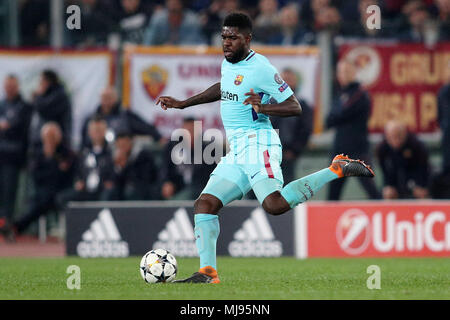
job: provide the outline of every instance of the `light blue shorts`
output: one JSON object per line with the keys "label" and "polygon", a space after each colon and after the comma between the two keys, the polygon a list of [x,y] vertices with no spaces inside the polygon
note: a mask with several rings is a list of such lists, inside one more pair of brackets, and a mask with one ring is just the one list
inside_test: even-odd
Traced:
{"label": "light blue shorts", "polygon": [[212,173],[208,182],[202,193],[211,194],[220,199],[223,205],[225,205],[234,200],[242,199],[252,188],[260,203],[270,194],[276,191],[281,191],[283,184],[283,177],[280,165],[282,160],[282,147],[277,134],[274,130],[256,130],[254,131],[248,131],[243,135],[235,139],[230,139],[230,150],[220,161],[215,169]]}

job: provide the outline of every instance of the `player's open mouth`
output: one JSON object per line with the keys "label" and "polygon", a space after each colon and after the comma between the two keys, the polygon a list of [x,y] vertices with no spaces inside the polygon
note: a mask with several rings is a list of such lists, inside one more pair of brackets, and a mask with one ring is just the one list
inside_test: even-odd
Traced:
{"label": "player's open mouth", "polygon": [[223,53],[224,51],[224,56],[228,57],[232,57],[233,56],[233,52],[229,50],[224,50]]}

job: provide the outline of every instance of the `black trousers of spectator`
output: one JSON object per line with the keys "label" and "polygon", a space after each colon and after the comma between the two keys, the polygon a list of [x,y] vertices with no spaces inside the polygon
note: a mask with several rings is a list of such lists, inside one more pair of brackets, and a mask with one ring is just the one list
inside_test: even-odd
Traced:
{"label": "black trousers of spectator", "polygon": [[[375,200],[381,199],[382,197],[380,193],[375,184],[374,178],[360,177],[352,177],[352,179],[358,179],[359,182],[368,195],[370,199]],[[328,200],[336,201],[340,199],[343,188],[348,178],[341,178],[332,181],[329,183],[328,196]],[[364,160],[366,164],[370,164],[370,157],[364,154],[364,155],[354,157],[359,159]],[[335,154],[339,154],[337,151]]]}
{"label": "black trousers of spectator", "polygon": [[68,202],[73,201],[108,201],[114,199],[113,195],[114,189],[108,190],[104,190],[100,192],[95,192],[79,191],[74,189],[70,189],[58,194],[56,201],[59,208],[65,208]]}
{"label": "black trousers of spectator", "polygon": [[51,211],[57,211],[62,209],[68,201],[84,201],[107,200],[96,194],[76,191],[72,189],[68,189],[57,192],[53,190],[44,190],[46,189],[41,187],[33,198],[25,214],[18,219],[14,224],[20,234],[27,229],[31,223],[38,219],[40,216],[48,214]]}
{"label": "black trousers of spectator", "polygon": [[50,211],[57,210],[55,199],[56,199],[57,192],[50,190],[45,190],[41,188],[35,195],[32,200],[29,204],[27,211],[21,216],[19,218],[14,224],[17,229],[18,233],[22,233],[24,231],[29,227],[32,222],[36,221],[39,217],[43,215],[47,215]]}
{"label": "black trousers of spectator", "polygon": [[295,180],[301,178],[299,177],[295,177],[295,170],[298,158],[294,158],[296,159],[283,159],[281,165],[281,167],[283,175],[284,185],[285,185]]}
{"label": "black trousers of spectator", "polygon": [[102,197],[104,201],[128,201],[151,200],[155,200],[158,192],[160,188],[155,188],[156,184],[154,185],[150,185],[147,183],[141,183],[136,185],[130,184],[123,186],[116,186],[105,194]]}
{"label": "black trousers of spectator", "polygon": [[[380,192],[378,190],[372,178],[362,177],[352,178],[357,179],[368,195],[370,199],[376,200],[381,198]],[[347,178],[341,178],[330,182],[328,193],[328,200],[336,201],[340,199],[341,194]]]}
{"label": "black trousers of spectator", "polygon": [[450,171],[440,173],[432,177],[430,185],[430,193],[432,198],[435,199],[450,199]]}
{"label": "black trousers of spectator", "polygon": [[17,192],[18,183],[20,171],[20,166],[12,164],[6,163],[2,163],[0,166],[0,217],[6,217],[9,221],[12,217],[14,212],[15,207],[15,203]]}

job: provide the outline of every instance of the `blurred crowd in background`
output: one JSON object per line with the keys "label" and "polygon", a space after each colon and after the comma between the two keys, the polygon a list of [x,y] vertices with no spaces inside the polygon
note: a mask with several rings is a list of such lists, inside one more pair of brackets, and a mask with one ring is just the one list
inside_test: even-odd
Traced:
{"label": "blurred crowd in background", "polygon": [[[71,104],[55,70],[45,70],[31,100],[25,102],[20,94],[20,84],[16,75],[12,74],[2,80],[5,98],[0,104],[0,229],[5,228],[21,233],[42,214],[63,209],[69,201],[195,199],[205,185],[215,165],[201,164],[174,165],[171,157],[174,143],[162,138],[158,129],[121,105],[120,95],[114,87],[108,87],[99,93],[101,102],[96,111],[85,119],[81,134],[82,142],[77,151],[71,144]],[[71,0],[64,3],[80,5],[82,14],[82,30],[65,33],[63,46],[82,48],[96,46],[107,46],[114,38],[120,42],[149,45],[220,45],[221,20],[232,11],[245,11],[254,19],[254,44],[285,45],[316,44],[318,31],[329,29],[333,35],[369,39],[393,39],[405,42],[446,41],[450,36],[450,0],[301,0],[297,1],[275,0],[165,0]],[[432,198],[450,198],[450,78],[438,93],[440,127],[442,131],[442,165],[437,176],[432,179],[427,146],[401,123],[392,121],[387,124],[383,140],[374,151],[383,176],[383,187],[377,187],[372,179],[359,178],[361,185],[370,199]],[[335,99],[325,120],[325,127],[336,129],[331,154],[344,153],[371,163],[368,123],[371,107],[370,96],[357,81],[355,67],[343,60],[336,67],[336,82]],[[272,118],[274,128],[285,128],[280,133],[283,149],[283,170],[286,184],[295,178],[295,166],[306,148],[312,132],[313,109],[298,95],[303,109],[303,116],[292,118]],[[50,46],[49,0],[24,0],[20,2],[20,45],[24,47]],[[25,211],[14,215],[20,172],[25,169],[28,175],[27,184],[33,186]],[[382,9],[382,29],[369,30],[366,25],[366,7],[377,3]],[[339,200],[345,179],[331,183],[328,193],[328,200]],[[149,148],[136,145],[134,136],[149,136],[160,151],[157,155]],[[293,88],[297,88],[296,73],[288,69],[280,70],[284,80]],[[194,119],[186,118],[182,124],[194,142]]]}
{"label": "blurred crowd in background", "polygon": [[[450,0],[444,0],[244,0],[65,0],[66,5],[75,4],[80,6],[82,15],[82,29],[77,32],[66,32],[64,45],[80,47],[106,46],[111,39],[118,39],[122,43],[128,43],[150,45],[220,45],[220,27],[222,19],[230,12],[241,11],[248,13],[254,20],[254,43],[280,45],[315,44],[317,32],[326,29],[332,30],[333,35],[362,38],[384,38],[415,42],[448,40],[450,36]],[[34,46],[48,46],[50,42],[50,0],[21,0],[19,11],[21,45]],[[380,6],[382,17],[382,29],[367,29],[366,18],[371,14],[366,11],[368,6],[374,4]]]}
{"label": "blurred crowd in background", "polygon": [[[97,109],[85,119],[81,134],[82,142],[80,148],[75,148],[71,143],[72,106],[69,98],[59,79],[58,74],[52,70],[44,70],[41,75],[39,85],[35,90],[30,101],[25,101],[20,94],[20,84],[16,75],[10,74],[2,81],[5,97],[0,104],[0,231],[13,227],[15,232],[21,233],[40,216],[50,212],[63,210],[69,201],[155,200],[170,199],[177,195],[179,199],[195,199],[207,181],[214,166],[206,164],[188,164],[174,165],[172,150],[178,142],[170,142],[162,138],[157,129],[130,110],[122,108],[117,91],[114,87],[108,87],[99,93],[101,102]],[[22,169],[26,169],[29,200],[23,212],[14,217],[19,180]],[[183,123],[184,133],[183,138],[195,143],[193,118],[186,118]],[[135,144],[135,136],[149,137],[159,151],[154,153],[148,145],[142,146]]]}

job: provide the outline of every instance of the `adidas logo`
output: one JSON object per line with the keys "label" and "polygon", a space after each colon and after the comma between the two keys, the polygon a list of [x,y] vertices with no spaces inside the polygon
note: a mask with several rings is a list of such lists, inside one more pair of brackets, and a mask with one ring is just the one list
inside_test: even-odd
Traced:
{"label": "adidas logo", "polygon": [[196,257],[198,254],[195,241],[194,229],[185,208],[179,208],[174,214],[173,218],[167,222],[165,227],[158,235],[158,240],[153,244],[152,248],[164,248],[176,256]]}
{"label": "adidas logo", "polygon": [[235,232],[233,241],[229,244],[228,249],[231,256],[240,257],[250,256],[269,257],[277,257],[282,255],[283,251],[281,241],[276,240],[268,220],[262,208],[258,208],[253,210],[249,218],[245,220],[241,228]]}
{"label": "adidas logo", "polygon": [[77,246],[77,254],[82,257],[127,257],[129,254],[129,250],[128,243],[122,240],[119,232],[113,218],[110,210],[105,208],[99,214],[97,219],[92,222],[88,230],[82,234],[82,241]]}

